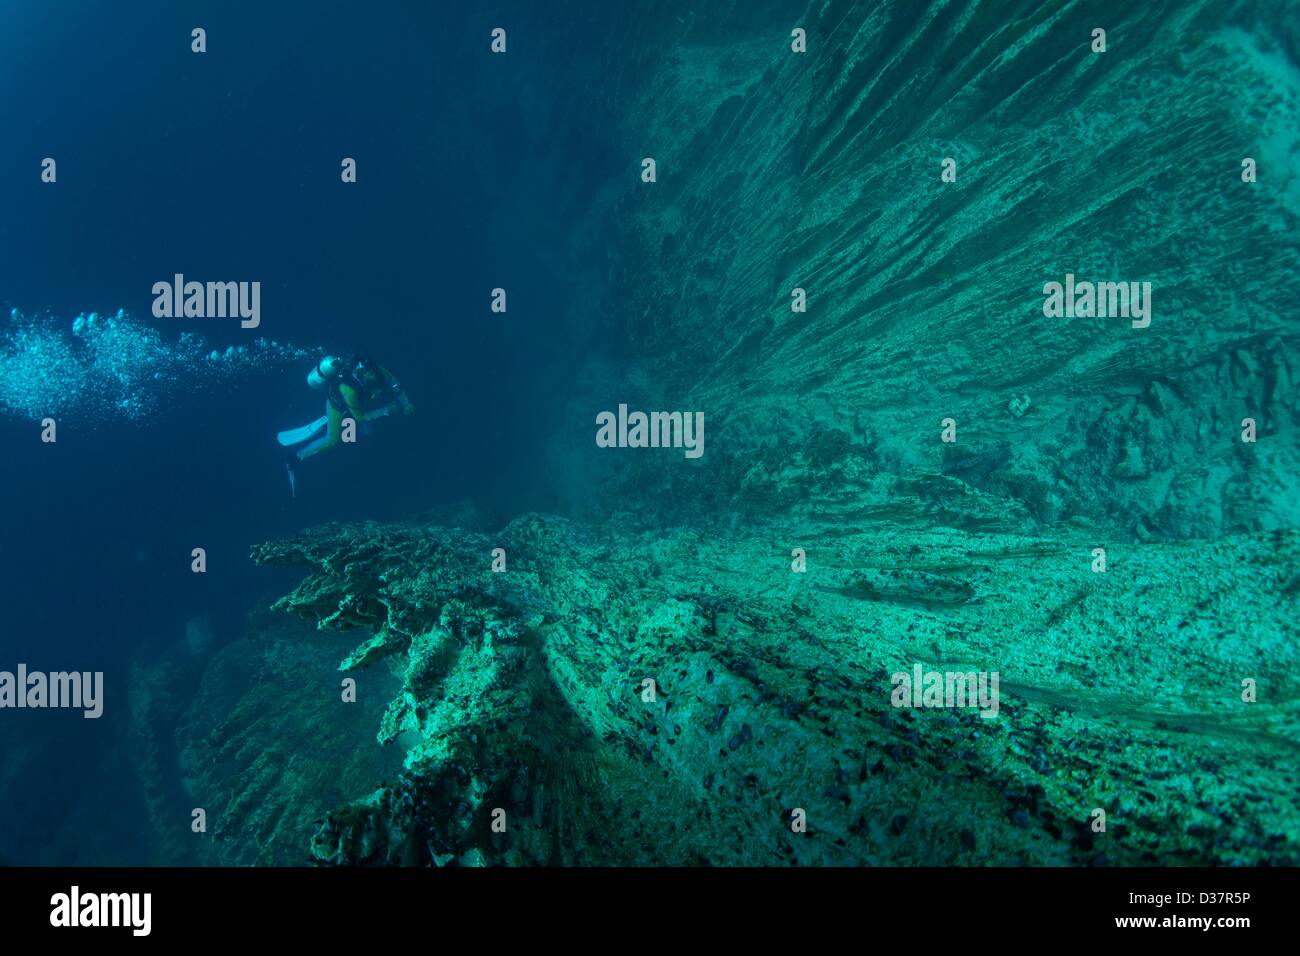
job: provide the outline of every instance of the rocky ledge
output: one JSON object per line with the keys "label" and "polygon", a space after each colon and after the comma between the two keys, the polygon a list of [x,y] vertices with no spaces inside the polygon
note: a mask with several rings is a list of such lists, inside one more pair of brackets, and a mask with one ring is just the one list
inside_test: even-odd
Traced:
{"label": "rocky ledge", "polygon": [[[306,569],[304,581],[275,606],[360,638],[340,670],[388,666],[402,682],[379,723],[379,741],[406,750],[401,772],[329,814],[312,837],[312,857],[329,864],[1300,864],[1297,646],[1294,617],[1300,532],[1264,532],[1201,542],[1110,547],[1103,574],[1083,533],[1037,537],[891,525],[846,528],[802,541],[775,527],[719,535],[684,529],[667,533],[611,523],[595,528],[528,514],[494,535],[420,524],[330,525],[253,549],[256,562]],[[972,709],[893,706],[891,676],[916,668],[999,673],[1001,698],[994,717]],[[1254,681],[1258,700],[1243,701],[1243,681]]]}

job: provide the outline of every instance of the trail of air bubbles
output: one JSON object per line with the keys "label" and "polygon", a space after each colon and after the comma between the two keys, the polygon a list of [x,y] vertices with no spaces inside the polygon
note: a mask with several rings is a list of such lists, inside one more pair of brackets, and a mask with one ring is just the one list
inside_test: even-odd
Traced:
{"label": "trail of air bubbles", "polygon": [[28,418],[52,417],[97,422],[143,423],[179,396],[217,388],[258,372],[275,371],[315,355],[309,350],[263,338],[242,345],[213,350],[202,337],[188,331],[167,342],[157,329],[120,310],[113,317],[94,313],[78,315],[70,324],[50,316],[32,317],[13,309],[0,329],[0,411]]}

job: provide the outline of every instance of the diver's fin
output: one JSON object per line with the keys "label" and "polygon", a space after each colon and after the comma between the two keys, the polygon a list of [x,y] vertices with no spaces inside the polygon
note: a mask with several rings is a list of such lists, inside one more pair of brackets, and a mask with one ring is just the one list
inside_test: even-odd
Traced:
{"label": "diver's fin", "polygon": [[277,440],[282,446],[289,447],[303,442],[315,437],[328,426],[328,416],[323,416],[310,424],[294,429],[281,432],[277,435]]}

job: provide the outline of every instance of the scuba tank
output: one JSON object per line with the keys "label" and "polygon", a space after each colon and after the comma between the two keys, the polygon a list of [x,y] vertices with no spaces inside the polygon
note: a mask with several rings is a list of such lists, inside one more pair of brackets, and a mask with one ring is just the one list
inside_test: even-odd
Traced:
{"label": "scuba tank", "polygon": [[341,360],[333,356],[326,356],[312,369],[307,378],[308,385],[315,390],[327,390],[332,382],[340,375],[343,367]]}
{"label": "scuba tank", "polygon": [[307,384],[315,390],[326,392],[329,405],[344,415],[351,413],[348,404],[340,390],[340,386],[348,385],[354,388],[361,388],[356,379],[355,369],[359,362],[353,358],[342,358],[335,356],[326,356],[318,362],[307,377]]}

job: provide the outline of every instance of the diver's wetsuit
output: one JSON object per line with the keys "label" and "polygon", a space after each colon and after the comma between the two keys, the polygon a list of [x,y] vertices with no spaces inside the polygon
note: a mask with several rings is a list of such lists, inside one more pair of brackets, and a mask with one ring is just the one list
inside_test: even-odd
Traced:
{"label": "diver's wetsuit", "polygon": [[293,457],[300,460],[340,444],[342,439],[342,423],[348,417],[359,424],[392,414],[398,409],[409,412],[412,407],[396,377],[382,366],[375,365],[371,367],[376,374],[368,381],[349,373],[331,383],[326,402],[327,429],[324,435],[298,450]]}

